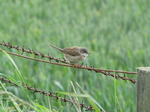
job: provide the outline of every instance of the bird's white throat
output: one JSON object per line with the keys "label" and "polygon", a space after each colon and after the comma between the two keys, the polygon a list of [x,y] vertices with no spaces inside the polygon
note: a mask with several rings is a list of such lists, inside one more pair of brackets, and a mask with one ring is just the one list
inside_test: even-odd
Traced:
{"label": "bird's white throat", "polygon": [[83,53],[82,56],[87,57],[89,55],[87,53]]}

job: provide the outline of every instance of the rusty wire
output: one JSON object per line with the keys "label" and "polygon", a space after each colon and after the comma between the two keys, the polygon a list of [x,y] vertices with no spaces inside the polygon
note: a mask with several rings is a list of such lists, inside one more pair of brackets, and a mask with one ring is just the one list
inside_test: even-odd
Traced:
{"label": "rusty wire", "polygon": [[[14,53],[6,51],[4,52],[7,52],[9,54],[21,57],[28,59],[37,61],[47,63],[58,65],[63,66],[72,67],[72,65],[63,64],[61,63],[51,62],[44,60],[39,59],[26,56],[21,55]],[[116,75],[113,74],[109,72],[103,71],[97,71],[107,76],[110,76],[117,79],[119,78],[123,80],[127,81],[127,80],[133,83],[136,83],[136,80],[134,79],[129,78],[124,76]],[[76,66],[76,68],[80,68],[80,66]],[[95,72],[97,72],[96,70]],[[82,69],[82,68],[81,67],[81,69]]]}
{"label": "rusty wire", "polygon": [[[0,44],[0,45],[4,46],[8,48],[13,48],[17,50],[22,51],[22,55],[25,51],[27,53],[34,54],[36,56],[41,56],[41,58],[48,58],[50,61],[43,60],[35,58],[33,58],[26,56],[21,55],[14,53],[6,51],[9,54],[25,58],[38,61],[48,63],[62,66],[73,67],[80,69],[85,69],[91,71],[95,71],[97,73],[101,73],[105,75],[111,76],[117,79],[119,78],[123,80],[127,80],[133,83],[136,83],[136,80],[134,79],[129,78],[125,77],[125,74],[137,74],[137,72],[132,72],[124,71],[114,70],[98,69],[93,67],[81,66],[82,65],[75,66],[68,63],[67,61],[58,59],[59,58],[55,58],[51,56],[47,55],[44,54],[39,52],[35,52],[35,51],[30,49],[28,50],[24,48],[22,48],[18,46],[13,46],[12,44],[3,42],[1,43]],[[124,76],[116,75],[114,75],[117,73],[124,73]],[[55,60],[57,62],[51,62],[51,60]],[[110,73],[111,72],[116,73],[114,74]],[[61,62],[63,63],[58,63]],[[64,63],[66,64],[63,64]]]}
{"label": "rusty wire", "polygon": [[[60,62],[68,64],[71,64],[69,63],[65,60],[61,60],[61,59],[50,56],[49,57],[49,52],[48,55],[44,54],[40,52],[35,52],[35,51],[30,49],[28,50],[24,48],[17,46],[13,46],[13,45],[9,43],[5,43],[4,41],[0,43],[0,45],[4,46],[8,48],[13,48],[19,51],[22,51],[22,55],[24,52],[31,54],[34,54],[36,56],[41,56],[41,58],[48,58],[51,62],[51,60],[55,60],[56,62]],[[133,74],[137,74],[137,72],[132,72],[124,71],[114,70],[100,69],[95,68],[91,67],[87,67],[87,66],[85,67],[89,70],[93,70],[98,72],[99,70],[102,71],[110,72],[119,73]],[[84,66],[80,66],[81,68]]]}
{"label": "rusty wire", "polygon": [[22,47],[18,46],[13,46],[13,45],[9,43],[5,43],[4,41],[0,43],[0,45],[4,46],[8,48],[13,48],[17,50],[17,51],[21,51],[22,53],[20,54],[23,54],[25,52],[30,54],[34,54],[36,56],[40,56],[42,58],[46,58],[50,60],[51,62],[51,60],[55,60],[56,62],[60,62],[64,63],[69,64],[66,60],[61,60],[57,58],[55,58],[49,55],[49,52],[48,55],[44,54],[40,52],[35,52],[34,50],[30,49],[26,49]]}
{"label": "rusty wire", "polygon": [[[34,93],[39,93],[44,95],[45,96],[53,97],[56,98],[57,101],[58,99],[63,102],[66,103],[68,102],[69,103],[72,105],[75,104],[76,105],[80,105],[81,109],[85,108],[87,112],[88,111],[92,111],[91,112],[96,110],[90,105],[88,106],[83,103],[78,104],[76,101],[67,99],[64,97],[64,98],[58,95],[57,93],[47,92],[43,90],[38,89],[34,87],[29,86],[26,84],[22,84],[22,86],[28,90],[33,92]],[[3,77],[0,77],[0,79],[2,82],[6,82],[17,87],[19,87],[19,85],[18,85],[12,81]],[[101,108],[100,110],[102,111]]]}

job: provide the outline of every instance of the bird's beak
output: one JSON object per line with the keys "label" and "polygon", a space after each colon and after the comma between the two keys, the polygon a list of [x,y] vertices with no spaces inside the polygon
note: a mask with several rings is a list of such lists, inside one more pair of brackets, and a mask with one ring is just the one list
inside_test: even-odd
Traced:
{"label": "bird's beak", "polygon": [[90,53],[88,52],[88,54],[92,54]]}

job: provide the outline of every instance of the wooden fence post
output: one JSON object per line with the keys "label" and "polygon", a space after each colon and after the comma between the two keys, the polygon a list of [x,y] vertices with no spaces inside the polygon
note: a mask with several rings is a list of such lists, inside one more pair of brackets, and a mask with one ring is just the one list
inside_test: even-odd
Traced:
{"label": "wooden fence post", "polygon": [[139,67],[137,70],[138,74],[137,81],[137,112],[150,112],[150,67]]}

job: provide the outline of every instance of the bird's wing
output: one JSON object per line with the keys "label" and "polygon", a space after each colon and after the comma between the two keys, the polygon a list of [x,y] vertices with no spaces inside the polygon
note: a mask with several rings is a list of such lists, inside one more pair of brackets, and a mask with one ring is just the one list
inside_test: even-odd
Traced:
{"label": "bird's wing", "polygon": [[73,47],[71,48],[64,48],[63,53],[68,54],[74,56],[79,56],[80,55],[79,50],[77,47]]}

